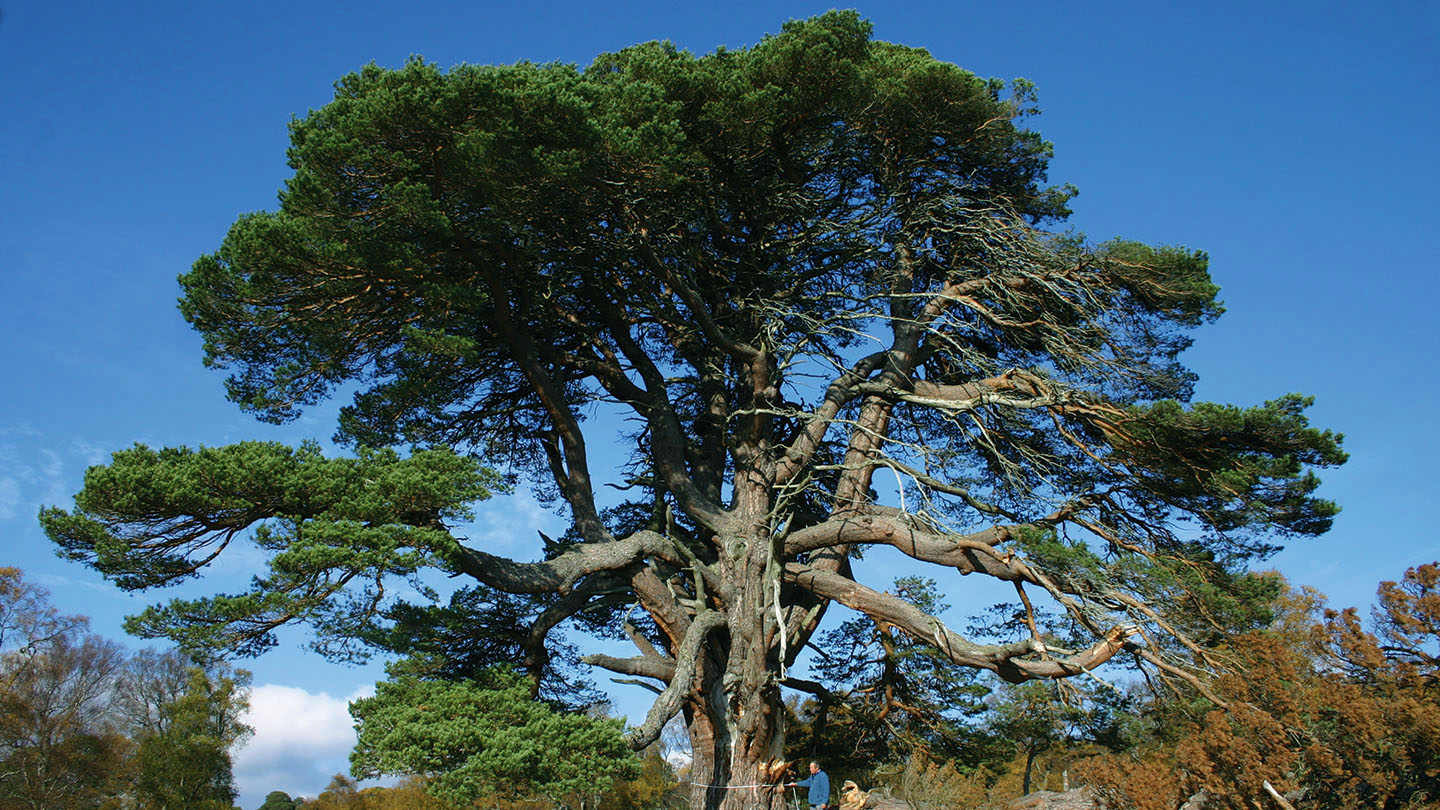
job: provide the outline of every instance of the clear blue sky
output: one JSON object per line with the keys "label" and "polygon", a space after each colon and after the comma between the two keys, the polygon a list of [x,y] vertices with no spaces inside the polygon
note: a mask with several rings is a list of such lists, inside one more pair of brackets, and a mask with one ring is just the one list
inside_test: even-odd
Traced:
{"label": "clear blue sky", "polygon": [[[1072,225],[1098,240],[1116,235],[1207,250],[1229,313],[1201,331],[1188,360],[1201,375],[1200,398],[1251,404],[1294,390],[1316,395],[1315,422],[1345,432],[1351,464],[1326,474],[1323,493],[1345,507],[1331,534],[1286,551],[1272,562],[1295,582],[1316,586],[1340,605],[1368,604],[1378,581],[1440,557],[1440,539],[1430,521],[1440,449],[1434,352],[1439,351],[1440,252],[1436,246],[1440,57],[1440,3],[1394,0],[1383,3],[1032,3],[894,2],[861,6],[880,38],[923,47],[978,74],[1035,81],[1045,113],[1033,123],[1057,146],[1051,179],[1080,187]],[[251,438],[326,438],[333,432],[333,406],[282,429],[256,424],[223,399],[222,375],[200,367],[200,342],[175,311],[176,276],[217,244],[238,213],[272,206],[285,170],[286,121],[328,101],[334,79],[370,61],[393,67],[414,53],[439,63],[588,62],[596,53],[662,37],[697,52],[750,44],[785,21],[830,9],[826,3],[543,2],[183,2],[75,3],[0,0],[0,525],[0,559],[49,587],[62,610],[93,615],[97,631],[118,637],[120,616],[142,605],[54,556],[33,519],[40,504],[68,504],[86,466],[129,444],[216,444]],[[239,774],[246,809],[274,788],[313,795],[343,763],[344,747],[315,730],[345,721],[341,701],[379,673],[328,666],[298,649],[298,635],[252,665],[270,718],[305,716],[280,739],[258,737]],[[562,523],[523,498],[487,510],[496,540],[524,550],[538,527],[554,532]],[[211,586],[236,587],[248,571],[242,559],[220,571]]]}

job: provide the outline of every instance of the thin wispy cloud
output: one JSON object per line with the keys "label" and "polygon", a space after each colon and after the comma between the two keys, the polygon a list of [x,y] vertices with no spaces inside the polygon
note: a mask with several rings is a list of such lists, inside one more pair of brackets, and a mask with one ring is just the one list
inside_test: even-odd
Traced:
{"label": "thin wispy cloud", "polygon": [[28,574],[27,578],[54,592],[63,589],[84,589],[117,600],[128,600],[130,595],[105,581],[89,581],[68,576],[41,572],[33,574]]}
{"label": "thin wispy cloud", "polygon": [[66,466],[58,452],[48,448],[41,448],[39,452],[43,459],[38,467],[41,502],[48,504],[57,504],[66,501],[69,495],[65,477]]}
{"label": "thin wispy cloud", "polygon": [[72,457],[76,458],[86,468],[107,463],[116,448],[90,441],[86,439],[77,437],[71,440],[70,448]]}
{"label": "thin wispy cloud", "polygon": [[20,484],[15,478],[0,478],[0,520],[11,520],[17,516],[20,502]]}
{"label": "thin wispy cloud", "polygon": [[0,444],[0,520],[32,519],[43,505],[68,505],[78,482],[71,472],[78,461],[88,467],[99,446],[80,438],[51,446],[41,432],[30,428],[12,429],[0,432],[9,441]]}

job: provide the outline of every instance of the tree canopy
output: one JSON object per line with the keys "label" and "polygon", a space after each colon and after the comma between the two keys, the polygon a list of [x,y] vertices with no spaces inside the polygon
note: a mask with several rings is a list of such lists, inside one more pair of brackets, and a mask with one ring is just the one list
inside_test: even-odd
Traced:
{"label": "tree canopy", "polygon": [[[538,679],[555,666],[545,641],[562,622],[629,635],[637,656],[588,656],[588,663],[653,683],[660,696],[630,741],[641,748],[677,713],[687,721],[707,807],[742,801],[727,785],[755,784],[783,749],[781,686],[830,605],[838,602],[930,645],[954,663],[1019,681],[1073,676],[1116,658],[1198,686],[1213,634],[1262,610],[1264,585],[1244,572],[1286,538],[1325,532],[1335,513],[1312,470],[1343,462],[1339,435],[1309,426],[1299,394],[1248,406],[1189,402],[1195,377],[1179,360],[1192,330],[1222,313],[1203,251],[1114,240],[1097,244],[1059,228],[1074,190],[1047,184],[1051,145],[1024,124],[1037,107],[1029,83],[982,79],[917,49],[875,40],[857,14],[832,11],[747,47],[697,56],[656,41],[600,56],[587,68],[556,64],[367,67],[338,81],[332,102],[291,123],[290,168],[277,210],[247,214],[183,279],[182,313],[204,337],[206,363],[229,370],[229,397],[263,420],[286,421],[338,390],[355,391],[336,436],[359,451],[353,460],[267,445],[157,451],[137,446],[90,472],[73,511],[47,509],[42,520],[65,553],[136,589],[196,574],[226,546],[245,536],[271,553],[270,568],[247,593],[170,603],[135,620],[137,632],[255,653],[281,623],[310,620],[326,638],[377,643],[397,614],[383,583],[431,567],[473,580],[478,605],[503,592],[524,616],[525,635],[505,641]],[[952,601],[969,574],[1014,585],[1020,638],[997,643],[967,637],[912,602],[866,583],[861,552],[879,545],[954,573],[938,589]],[[477,459],[505,470],[566,509],[573,527],[533,562],[503,559],[457,528],[468,504],[496,485]],[[1065,632],[1039,627],[1037,599],[1054,608]],[[617,433],[625,461],[603,464]],[[1081,636],[1076,648],[1045,641]]]}

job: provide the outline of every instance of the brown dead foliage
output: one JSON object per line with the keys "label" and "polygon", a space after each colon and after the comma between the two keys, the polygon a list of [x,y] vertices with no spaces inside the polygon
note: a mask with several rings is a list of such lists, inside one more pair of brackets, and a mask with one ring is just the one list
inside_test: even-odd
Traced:
{"label": "brown dead foliage", "polygon": [[1236,665],[1215,680],[1214,690],[1230,704],[1230,711],[1213,710],[1183,721],[1169,733],[1171,741],[1145,751],[1095,758],[1083,768],[1105,807],[1128,810],[1174,810],[1196,791],[1205,790],[1207,810],[1252,810],[1276,806],[1262,787],[1266,779],[1280,791],[1300,795],[1296,805],[1307,810],[1396,809],[1440,806],[1440,658],[1435,651],[1440,632],[1440,599],[1436,593],[1440,564],[1409,570],[1401,583],[1382,583],[1377,618],[1378,636],[1365,631],[1354,611],[1327,612],[1325,622],[1291,623],[1281,631],[1253,632],[1235,639],[1229,651]]}

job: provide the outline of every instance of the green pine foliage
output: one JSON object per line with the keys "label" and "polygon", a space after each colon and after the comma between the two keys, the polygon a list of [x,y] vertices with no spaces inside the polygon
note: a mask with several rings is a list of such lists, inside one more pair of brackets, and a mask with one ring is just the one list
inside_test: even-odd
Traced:
{"label": "green pine foliage", "polygon": [[559,798],[568,794],[603,795],[615,781],[638,777],[641,765],[624,741],[621,721],[574,713],[559,713],[531,699],[529,681],[511,669],[497,666],[471,681],[429,681],[406,675],[379,683],[376,696],[351,703],[359,738],[351,759],[353,772],[360,777],[413,774],[431,775],[430,792],[443,799],[462,803],[493,794],[510,797],[534,794]]}
{"label": "green pine foliage", "polygon": [[[228,649],[252,655],[274,644],[272,630],[289,620],[308,619],[318,628],[345,632],[347,610],[390,576],[408,577],[424,569],[452,567],[457,548],[444,523],[469,518],[468,504],[486,497],[499,480],[471,459],[443,450],[420,450],[402,458],[396,451],[361,449],[355,458],[325,458],[315,444],[292,448],[273,443],[249,442],[218,448],[152,450],[142,445],[114,454],[110,465],[90,468],[73,512],[50,508],[42,511],[40,520],[65,555],[96,567],[125,589],[156,587],[197,575],[200,567],[249,530],[249,540],[270,554],[268,575],[258,578],[248,592],[175,602],[149,609],[127,621],[127,631],[143,637],[169,636],[186,649]],[[335,598],[351,582],[360,595],[350,602]]]}

